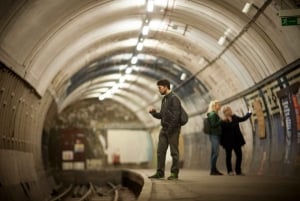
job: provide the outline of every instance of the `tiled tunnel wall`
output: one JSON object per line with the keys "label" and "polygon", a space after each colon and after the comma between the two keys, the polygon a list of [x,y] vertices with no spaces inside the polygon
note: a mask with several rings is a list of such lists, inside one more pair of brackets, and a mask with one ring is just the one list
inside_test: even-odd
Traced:
{"label": "tiled tunnel wall", "polygon": [[[260,83],[241,94],[223,101],[225,105],[230,105],[236,114],[242,116],[246,112],[248,108],[252,110],[253,114],[250,120],[240,124],[241,129],[247,144],[243,148],[243,169],[246,173],[260,175],[286,175],[299,174],[300,166],[300,136],[299,134],[300,126],[299,122],[300,118],[300,95],[299,91],[300,79],[300,60],[298,59],[281,70]],[[210,146],[209,138],[202,131],[202,123],[204,114],[195,114],[190,119],[190,124],[195,125],[183,128],[185,147],[184,149],[185,167],[195,169],[203,168],[209,170]],[[225,170],[225,155],[224,151],[221,147],[218,162],[220,169]],[[284,103],[287,107],[283,108]]]}

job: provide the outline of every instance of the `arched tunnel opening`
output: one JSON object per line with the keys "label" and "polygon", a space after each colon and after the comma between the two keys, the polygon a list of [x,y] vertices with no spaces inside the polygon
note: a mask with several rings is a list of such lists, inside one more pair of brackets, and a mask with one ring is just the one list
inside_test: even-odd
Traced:
{"label": "arched tunnel opening", "polygon": [[[94,177],[82,172],[105,171],[100,177],[111,175],[106,170],[144,169],[155,170],[160,121],[153,118],[148,111],[151,106],[160,110],[162,98],[155,83],[161,79],[169,79],[172,90],[179,98],[189,117],[188,123],[181,128],[179,142],[180,168],[184,170],[203,170],[209,174],[211,145],[209,138],[203,131],[203,123],[210,101],[218,99],[222,106],[230,106],[235,114],[242,116],[250,109],[253,113],[250,119],[239,125],[246,142],[242,149],[243,153],[242,167],[246,175],[299,176],[300,109],[299,78],[300,69],[299,0],[229,1],[142,0],[68,1],[16,1],[2,0],[0,6],[0,200],[51,200],[50,195],[58,184],[73,177],[78,179]],[[133,180],[125,180],[140,191],[147,178],[142,179],[129,171],[121,174]],[[226,173],[225,151],[221,147],[217,166]],[[171,162],[169,150],[166,162],[168,169]],[[218,115],[223,119],[221,110]]]}
{"label": "arched tunnel opening", "polygon": [[[159,121],[155,121],[153,125],[149,119],[148,109],[140,104],[149,102],[153,105],[159,107],[160,101],[160,96],[157,91],[156,80],[163,78],[170,80],[172,83],[173,91],[180,97],[187,97],[196,92],[200,92],[204,96],[208,91],[201,82],[195,79],[191,79],[184,87],[180,87],[178,83],[183,83],[184,78],[191,77],[191,73],[179,66],[165,59],[152,57],[148,55],[140,55],[141,58],[146,57],[141,62],[137,62],[134,66],[125,67],[130,60],[118,60],[125,58],[118,56],[113,56],[112,59],[104,59],[104,61],[95,62],[89,66],[79,71],[71,77],[69,86],[66,91],[70,98],[75,93],[82,97],[82,92],[90,98],[80,100],[76,102],[72,102],[67,108],[59,109],[60,113],[55,116],[51,124],[49,133],[44,138],[52,142],[54,145],[44,145],[49,148],[48,153],[52,155],[50,164],[54,163],[56,167],[61,167],[62,163],[61,156],[61,151],[66,150],[74,150],[74,148],[70,148],[69,144],[75,144],[76,139],[75,135],[72,139],[64,139],[63,134],[70,135],[68,129],[75,129],[74,132],[85,133],[84,142],[85,148],[87,152],[83,161],[83,169],[92,169],[86,166],[94,166],[85,160],[87,160],[97,163],[102,167],[106,167],[114,163],[113,157],[119,155],[121,164],[142,164],[146,167],[151,167],[152,157],[155,153],[152,140],[151,133],[159,128]],[[132,98],[132,103],[122,100],[128,96]],[[113,141],[112,137],[113,133],[119,133]],[[101,98],[108,93],[111,97]],[[171,71],[167,71],[174,66],[177,67]],[[66,148],[63,147],[63,142],[67,144]],[[133,150],[141,150],[138,154]],[[57,108],[49,108],[52,110],[57,111]],[[58,151],[57,146],[63,149]],[[120,145],[114,146],[115,142]],[[147,89],[150,85],[151,91]],[[133,68],[130,72],[127,70]],[[181,150],[182,156],[184,150]],[[53,114],[50,110],[48,113]],[[55,136],[51,131],[56,133]],[[133,133],[141,133],[136,135]],[[137,137],[129,137],[133,135]]]}
{"label": "arched tunnel opening", "polygon": [[[73,103],[51,118],[47,127],[48,132],[44,132],[45,144],[44,162],[46,167],[58,169],[82,169],[99,169],[114,166],[116,162],[120,165],[122,160],[123,167],[145,168],[154,167],[153,164],[155,157],[155,136],[160,128],[159,121],[149,127],[147,120],[142,121],[136,114],[137,111],[141,112],[143,117],[149,116],[147,108],[138,108],[134,111],[125,106],[121,103],[111,99],[102,100],[98,97],[85,99]],[[195,145],[185,146],[191,136],[184,133],[185,129],[183,127],[180,147],[182,168],[184,163],[186,168],[208,168],[208,140],[204,133],[195,132],[192,140],[196,140]],[[253,142],[245,149],[245,153],[249,155],[248,166],[250,172],[253,159],[251,155],[261,147],[254,147],[256,143],[260,143],[267,140],[270,133],[262,131],[259,124],[259,111],[262,110],[260,101],[256,102],[250,98],[247,107],[254,110],[256,116],[250,123],[250,128],[246,127],[242,129],[249,129],[249,137],[245,133],[245,138]],[[264,86],[274,80],[289,72],[292,72],[300,66],[298,61],[282,70],[255,86],[241,93],[223,100],[222,104],[229,104],[237,99],[248,97],[256,91],[258,86]],[[67,154],[63,160],[63,152],[72,150],[71,156],[76,152],[76,146],[81,147],[84,157],[78,160],[83,163],[76,168],[73,164],[76,160],[73,155],[70,163]],[[190,120],[198,116],[204,117],[206,113],[206,107],[201,110],[190,114]],[[275,94],[271,92],[263,102],[269,102],[276,101],[280,93]],[[280,164],[276,169],[274,165],[271,171],[284,171],[284,174],[290,174],[294,173],[289,167],[285,172]],[[184,83],[181,93],[181,98],[193,93],[191,89],[184,91],[184,86],[190,87],[190,85]],[[297,95],[299,84],[297,82],[291,86],[291,94]],[[261,171],[262,166],[258,166],[251,171],[258,174],[263,174]],[[268,123],[273,124],[281,120],[280,113],[275,113],[274,117],[277,121]],[[283,133],[284,125],[281,124],[281,128],[277,128],[275,136]],[[57,108],[50,108],[48,115],[54,114]],[[197,151],[201,155],[197,156],[191,155],[193,149]],[[160,103],[157,95],[152,103]],[[263,156],[259,160],[265,160],[265,149]],[[112,88],[117,82],[113,81]],[[192,86],[196,82],[192,79]],[[118,155],[117,161],[113,160]],[[242,115],[246,111],[240,111]],[[283,155],[283,147],[280,155]],[[135,150],[141,151],[136,154]],[[172,158],[168,157],[169,163]],[[225,169],[225,162],[222,167]],[[191,159],[187,160],[190,155]],[[176,87],[174,91],[177,92]]]}

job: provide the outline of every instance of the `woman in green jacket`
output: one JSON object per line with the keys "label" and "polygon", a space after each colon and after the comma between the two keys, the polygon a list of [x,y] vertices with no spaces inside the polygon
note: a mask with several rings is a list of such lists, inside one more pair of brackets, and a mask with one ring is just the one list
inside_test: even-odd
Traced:
{"label": "woman in green jacket", "polygon": [[216,165],[219,153],[219,149],[221,133],[222,133],[221,124],[221,120],[218,114],[218,112],[221,108],[221,104],[216,100],[210,102],[207,115],[210,125],[210,130],[211,132],[209,136],[211,143],[211,167],[210,174],[213,175],[224,175],[217,169]]}

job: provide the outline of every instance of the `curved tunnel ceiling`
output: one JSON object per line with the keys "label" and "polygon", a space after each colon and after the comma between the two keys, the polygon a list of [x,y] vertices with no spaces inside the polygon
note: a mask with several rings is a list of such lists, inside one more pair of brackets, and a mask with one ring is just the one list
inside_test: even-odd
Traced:
{"label": "curved tunnel ceiling", "polygon": [[[89,82],[88,88],[85,88],[85,94],[89,95],[93,94],[94,97],[98,97],[107,93],[113,89],[117,89],[112,93],[118,92],[117,88],[126,90],[132,87],[133,84],[141,84],[134,81],[139,78],[143,78],[146,82],[148,77],[155,80],[159,79],[163,76],[171,81],[175,87],[184,80],[192,75],[187,70],[165,59],[154,57],[150,55],[138,54],[137,56],[138,60],[136,64],[132,65],[130,64],[131,54],[126,55],[123,54],[114,56],[96,62],[85,68],[83,68],[71,77],[66,96],[73,92],[76,88],[85,83]],[[156,91],[150,90],[150,97],[145,96],[149,87],[148,84],[155,86],[154,81],[150,80],[151,82],[141,85],[141,90],[135,89],[131,91],[135,92],[139,96],[151,100],[151,98]],[[181,87],[177,92],[180,96],[186,96],[192,94],[197,85],[187,87],[184,91]],[[110,78],[103,81],[95,81],[95,79],[99,77],[103,78],[109,75]],[[199,85],[202,84],[198,81]],[[150,87],[151,90],[154,87]],[[197,90],[201,92],[201,89]]]}
{"label": "curved tunnel ceiling", "polygon": [[[202,1],[168,0],[129,0],[115,1],[111,0],[93,1],[53,1],[49,0],[44,2],[34,1],[18,1],[12,5],[14,11],[11,15],[17,13],[18,8],[22,8],[16,16],[20,19],[6,27],[8,35],[2,40],[7,52],[14,57],[15,62],[21,64],[19,74],[35,87],[38,93],[43,95],[47,89],[53,94],[61,110],[77,100],[98,97],[110,90],[119,90],[101,98],[111,98],[125,105],[133,111],[137,111],[155,102],[158,98],[155,84],[156,80],[165,77],[171,80],[175,88],[187,82],[184,88],[177,90],[181,97],[188,95],[196,91],[201,94],[209,93],[210,96],[219,99],[228,97],[248,88],[299,56],[296,51],[280,52],[281,47],[287,49],[285,44],[277,39],[281,34],[274,35],[270,34],[278,27],[278,21],[276,4],[269,0],[253,0],[249,12],[243,14],[242,10],[246,2],[238,0],[206,0]],[[150,1],[154,3],[154,11],[147,11],[147,5]],[[143,34],[144,26],[149,26],[149,34]],[[143,44],[143,50],[136,50],[139,42]],[[270,30],[263,30],[268,24],[272,24]],[[8,41],[14,41],[22,46],[13,45]],[[263,13],[264,17],[257,22],[257,18]],[[137,61],[131,62],[131,58],[138,56]]]}

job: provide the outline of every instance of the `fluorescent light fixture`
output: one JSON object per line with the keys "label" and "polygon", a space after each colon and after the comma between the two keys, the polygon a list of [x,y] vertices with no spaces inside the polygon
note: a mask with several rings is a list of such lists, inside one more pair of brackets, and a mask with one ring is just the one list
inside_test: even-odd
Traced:
{"label": "fluorescent light fixture", "polygon": [[137,44],[137,48],[135,48],[139,51],[141,51],[143,48],[143,44],[144,43],[140,42]]}
{"label": "fluorescent light fixture", "polygon": [[182,73],[180,78],[181,80],[185,80],[187,75],[185,74],[187,73]]}
{"label": "fluorescent light fixture", "polygon": [[116,93],[117,92],[118,92],[120,85],[118,84],[114,86],[110,91],[111,93],[110,94],[112,95]]}
{"label": "fluorescent light fixture", "polygon": [[137,56],[133,56],[135,57],[132,57],[131,62],[131,64],[136,64],[138,60]]}
{"label": "fluorescent light fixture", "polygon": [[142,34],[144,35],[148,35],[149,31],[149,26],[147,25],[145,25],[142,30]]}
{"label": "fluorescent light fixture", "polygon": [[242,12],[246,14],[248,13],[252,5],[252,3],[248,3],[248,1],[243,8],[242,11]]}
{"label": "fluorescent light fixture", "polygon": [[108,96],[113,94],[112,91],[112,87],[111,89],[107,91],[104,95],[105,97],[109,97]]}
{"label": "fluorescent light fixture", "polygon": [[119,80],[120,83],[124,83],[126,80],[126,76],[122,76]]}
{"label": "fluorescent light fixture", "polygon": [[108,94],[104,96],[105,99],[110,98],[112,98],[112,95],[114,94]]}
{"label": "fluorescent light fixture", "polygon": [[221,47],[225,42],[226,40],[226,36],[221,36],[218,41],[218,43]]}
{"label": "fluorescent light fixture", "polygon": [[102,101],[107,98],[110,98],[111,96],[111,95],[110,91],[106,92],[108,93],[102,94],[97,98],[101,101]]}
{"label": "fluorescent light fixture", "polygon": [[147,5],[147,11],[149,12],[153,12],[154,8],[154,4],[153,0],[148,0]]}
{"label": "fluorescent light fixture", "polygon": [[121,71],[125,69],[126,69],[127,65],[127,64],[123,65],[120,65],[119,68]]}
{"label": "fluorescent light fixture", "polygon": [[233,31],[229,28],[225,31],[224,35],[226,36],[230,36],[228,35]]}
{"label": "fluorescent light fixture", "polygon": [[127,74],[131,74],[133,69],[131,68],[127,68],[125,72]]}

